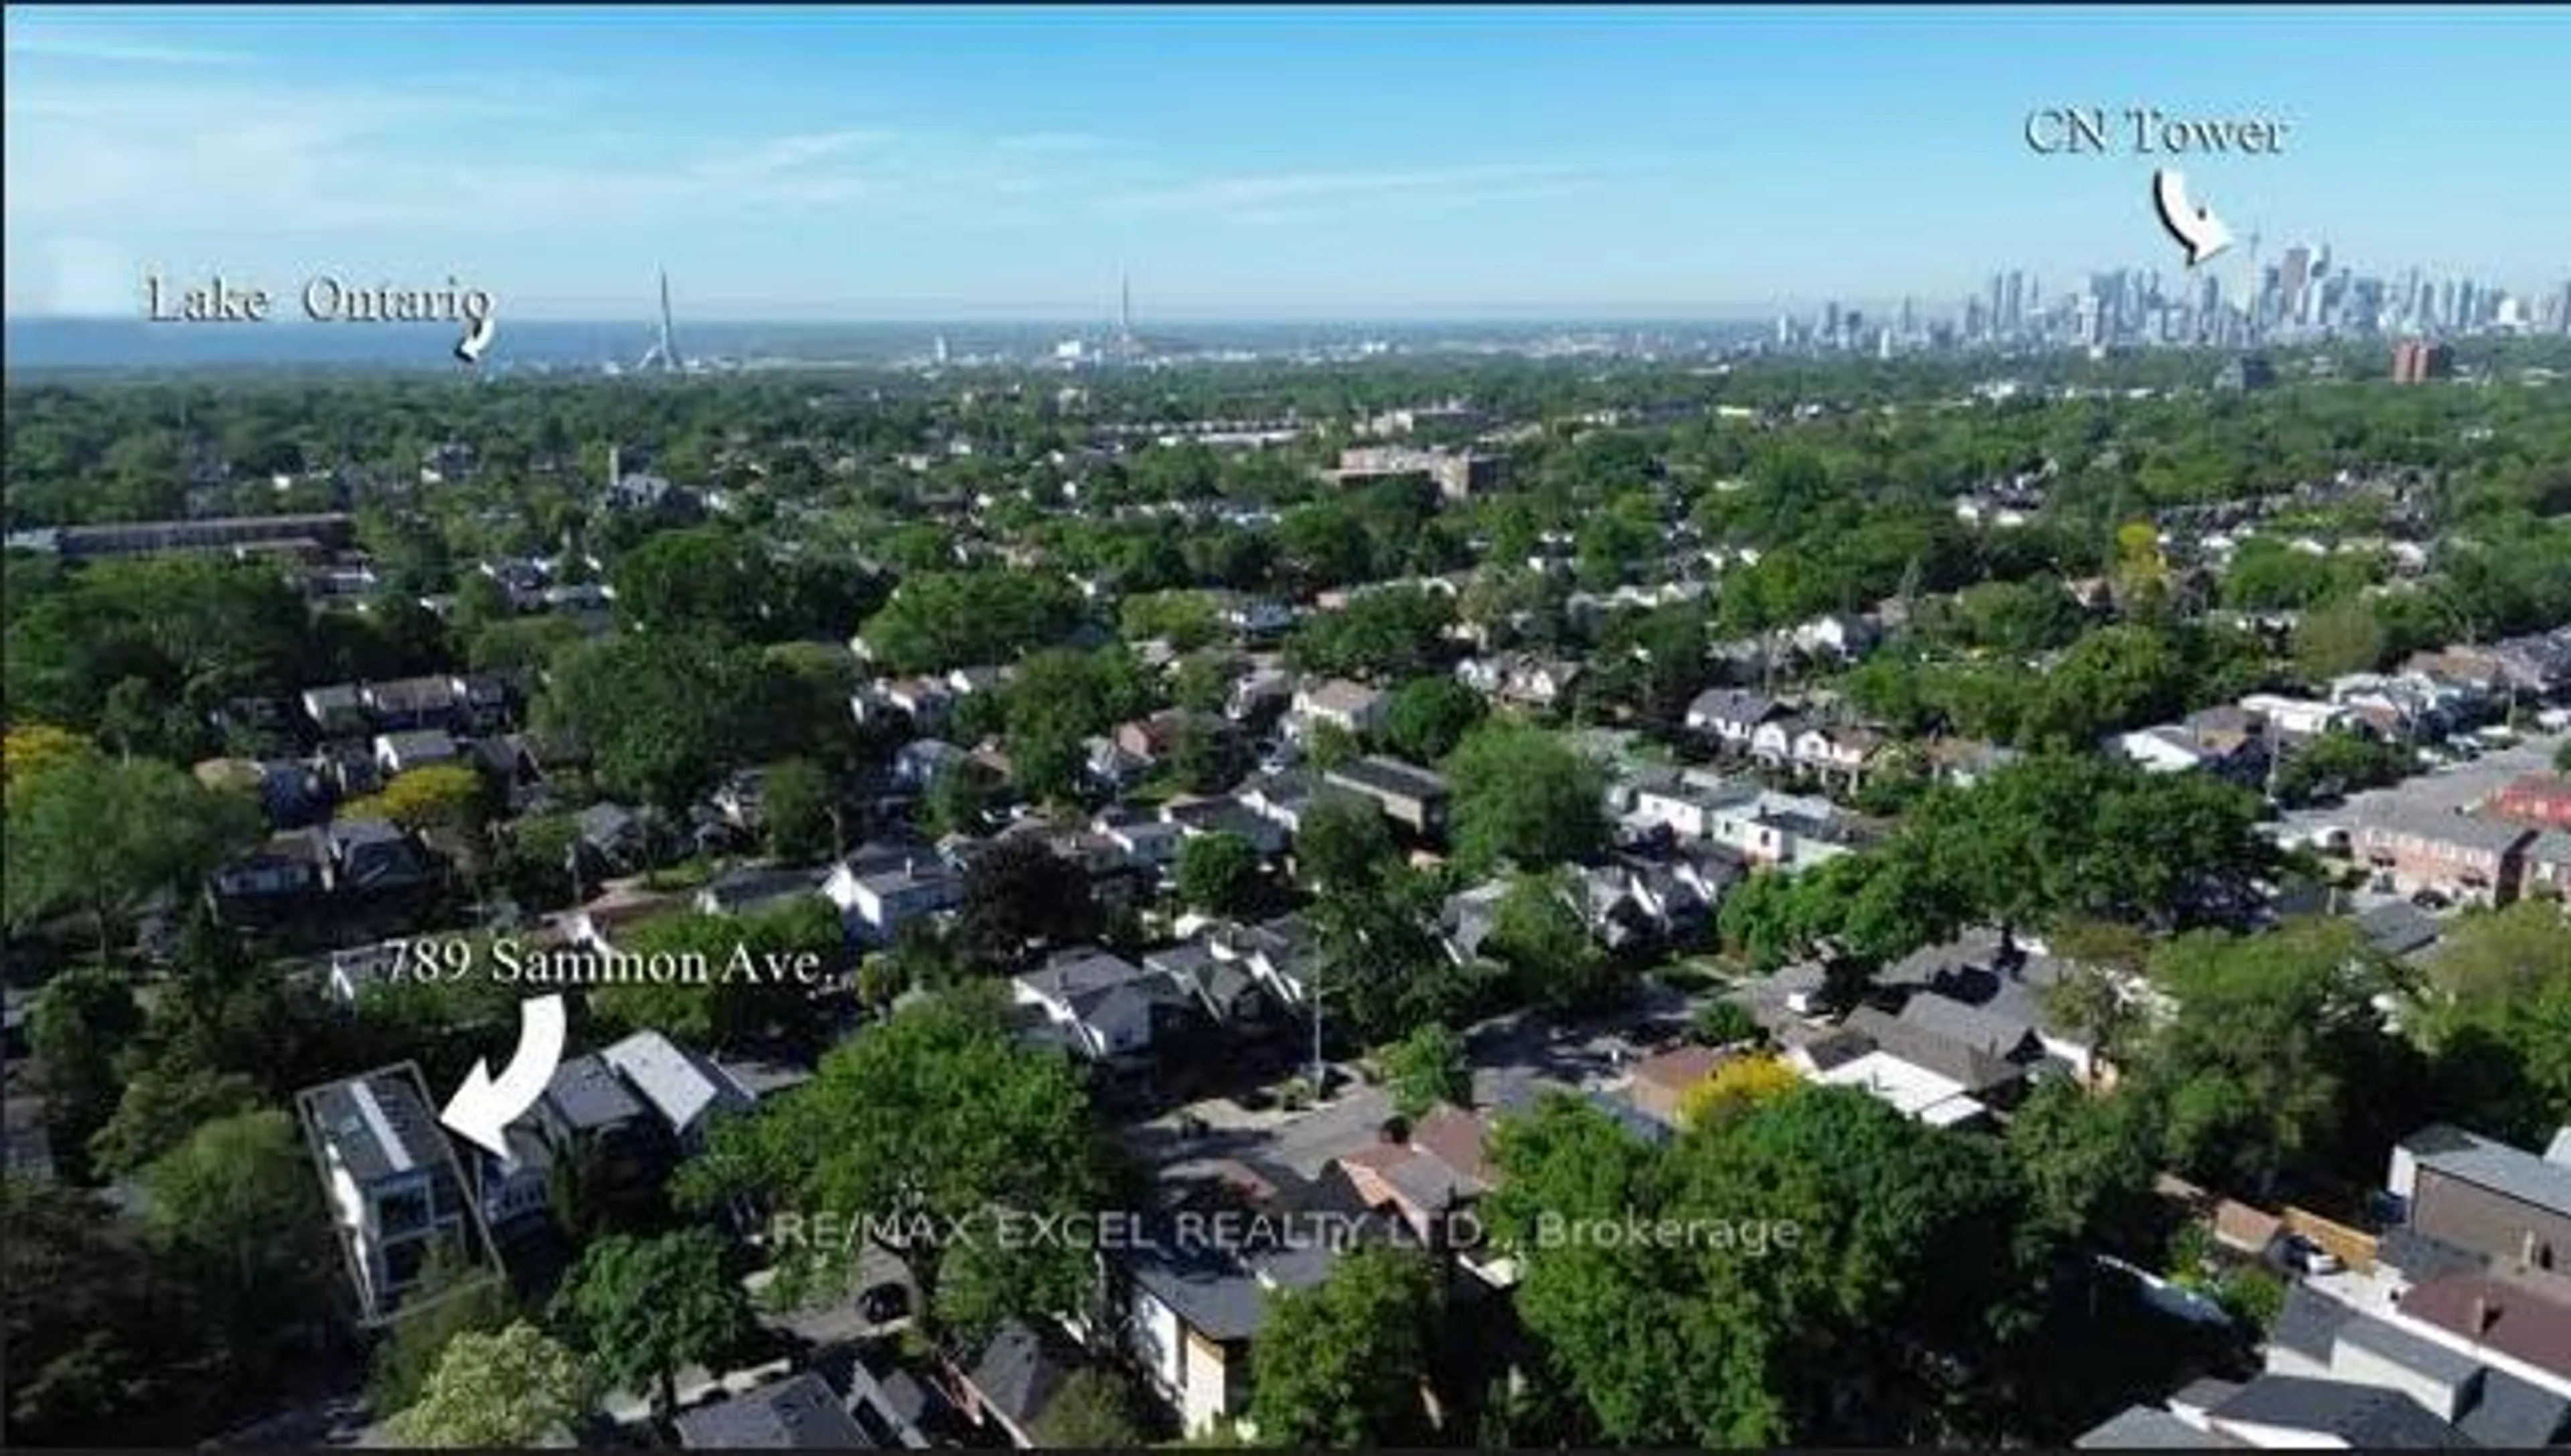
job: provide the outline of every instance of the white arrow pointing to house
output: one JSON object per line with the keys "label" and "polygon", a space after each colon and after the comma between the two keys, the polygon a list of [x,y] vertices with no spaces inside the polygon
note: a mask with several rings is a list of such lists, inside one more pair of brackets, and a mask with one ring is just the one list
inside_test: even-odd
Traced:
{"label": "white arrow pointing to house", "polygon": [[479,1059],[441,1113],[442,1124],[505,1160],[509,1155],[503,1129],[531,1106],[544,1091],[561,1060],[566,1041],[567,1019],[562,995],[553,994],[521,1001],[521,1032],[519,1045],[505,1072],[495,1080],[490,1074],[487,1059]]}
{"label": "white arrow pointing to house", "polygon": [[2162,169],[2154,174],[2154,198],[2156,210],[2166,231],[2187,249],[2189,266],[2200,264],[2227,248],[2233,241],[2229,230],[2208,207],[2192,206],[2187,197],[2184,175],[2176,170]]}

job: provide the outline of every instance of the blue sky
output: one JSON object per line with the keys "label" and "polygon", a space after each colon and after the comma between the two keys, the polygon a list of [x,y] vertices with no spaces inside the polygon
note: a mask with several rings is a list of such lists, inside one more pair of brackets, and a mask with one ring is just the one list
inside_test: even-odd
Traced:
{"label": "blue sky", "polygon": [[2560,184],[2566,15],[2524,10],[1392,9],[529,9],[408,6],[366,11],[13,8],[5,20],[7,311],[137,313],[146,269],[183,281],[215,270],[287,293],[318,271],[361,283],[484,285],[515,317],[633,317],[665,264],[689,316],[760,318],[1103,317],[1128,271],[1141,318],[1757,312],[1832,298],[1878,306],[1909,293],[1944,307],[2004,264],[2032,267],[2053,286],[2092,266],[2177,264],[2148,210],[2150,159],[2036,157],[2020,138],[2029,109],[2074,104],[2290,121],[2285,155],[2188,164],[2189,191],[2244,235],[2325,240],[2350,263],[2467,272],[2531,292],[2571,278],[2571,191]]}

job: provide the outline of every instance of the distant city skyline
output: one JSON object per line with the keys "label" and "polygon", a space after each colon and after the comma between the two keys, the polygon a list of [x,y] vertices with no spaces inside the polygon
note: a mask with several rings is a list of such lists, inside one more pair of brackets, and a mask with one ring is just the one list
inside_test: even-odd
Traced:
{"label": "distant city skyline", "polygon": [[2151,157],[2039,157],[2022,138],[2029,111],[2077,106],[2291,123],[2282,155],[2183,160],[2192,193],[2275,261],[2291,243],[2323,242],[2372,270],[2473,278],[2539,299],[2571,275],[2571,200],[2542,180],[2560,165],[2528,102],[2551,94],[2571,22],[2538,10],[2180,11],[1341,10],[498,10],[419,6],[340,12],[50,7],[6,16],[5,304],[10,315],[138,316],[147,272],[183,287],[217,273],[289,296],[316,272],[413,288],[456,280],[491,291],[504,319],[651,320],[665,266],[681,320],[1114,320],[1128,278],[1136,326],[1218,320],[1753,318],[1825,306],[1948,311],[1998,267],[2066,281],[2112,267],[2184,271],[2148,207]]}

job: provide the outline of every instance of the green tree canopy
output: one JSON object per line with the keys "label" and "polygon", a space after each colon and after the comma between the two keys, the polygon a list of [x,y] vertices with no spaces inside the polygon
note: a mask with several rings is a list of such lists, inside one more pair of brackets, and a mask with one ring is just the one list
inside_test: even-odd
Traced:
{"label": "green tree canopy", "polygon": [[11,929],[23,932],[52,915],[75,912],[87,915],[102,955],[124,920],[161,891],[192,893],[228,853],[257,838],[259,811],[246,796],[207,789],[185,773],[156,761],[82,757],[68,761],[8,798],[6,916]]}
{"label": "green tree canopy", "polygon": [[764,832],[773,855],[788,862],[809,862],[832,854],[841,837],[838,822],[841,810],[837,789],[825,770],[808,758],[792,757],[771,764],[762,782],[761,805]]}
{"label": "green tree canopy", "polygon": [[1487,717],[1487,708],[1481,696],[1449,676],[1430,676],[1411,679],[1392,691],[1387,707],[1382,736],[1387,747],[1404,758],[1421,763],[1436,763],[1454,750],[1466,734]]}
{"label": "green tree canopy", "polygon": [[[709,966],[708,982],[635,980],[597,987],[589,996],[592,1008],[607,1024],[630,1031],[657,1030],[685,1044],[739,1050],[771,1035],[808,1040],[814,1026],[809,1001],[818,985],[806,985],[791,970],[808,962],[826,977],[844,969],[844,932],[828,901],[816,896],[746,917],[690,912],[659,917],[633,927],[619,948],[634,954],[685,957]],[[769,978],[771,964],[789,967],[787,980]],[[757,977],[736,972],[742,965],[757,969]]]}
{"label": "green tree canopy", "polygon": [[1423,1024],[1383,1053],[1384,1068],[1394,1092],[1395,1107],[1402,1117],[1416,1121],[1441,1103],[1469,1107],[1472,1102],[1471,1072],[1463,1040],[1441,1021]]}
{"label": "green tree canopy", "polygon": [[1214,915],[1237,916],[1252,914],[1268,899],[1269,888],[1257,847],[1241,835],[1224,831],[1192,836],[1181,844],[1176,867],[1177,893],[1186,904]]}
{"label": "green tree canopy", "polygon": [[738,1279],[726,1268],[723,1241],[703,1229],[687,1229],[648,1238],[614,1234],[589,1245],[567,1278],[556,1307],[603,1374],[628,1390],[650,1389],[663,1415],[676,1413],[676,1375],[681,1366],[698,1362],[720,1371],[722,1361],[737,1352],[755,1328],[748,1297]]}
{"label": "green tree canopy", "polygon": [[[2251,937],[2199,931],[2169,943],[2154,957],[2152,976],[2179,1002],[2175,1017],[2155,1030],[2140,1052],[2133,1089],[2150,1101],[2171,1161],[2187,1175],[2264,1194],[2289,1172],[2376,1166],[2418,1097],[2420,1072],[2412,1053],[2386,1030],[2375,998],[2400,991],[2407,981],[2400,968],[2370,950],[2349,921],[2312,920]],[[2358,1086],[2369,1090],[2362,1101],[2349,1095]]]}
{"label": "green tree canopy", "polygon": [[[762,1104],[754,1117],[717,1127],[708,1158],[682,1173],[681,1198],[710,1204],[735,1191],[765,1198],[779,1209],[825,1209],[890,1220],[989,1218],[1002,1210],[1041,1218],[1108,1207],[1117,1167],[1094,1119],[1083,1077],[1066,1059],[1019,1046],[998,995],[976,986],[917,1003],[828,1053],[812,1081]],[[1087,1251],[1053,1241],[984,1239],[914,1245],[904,1251],[926,1292],[926,1314],[945,1330],[986,1335],[1008,1316],[1075,1307],[1095,1269]],[[844,1292],[850,1250],[828,1238],[780,1249],[779,1291],[823,1298]]]}
{"label": "green tree canopy", "polygon": [[[1762,1100],[1683,1134],[1663,1151],[1646,1147],[1594,1109],[1564,1097],[1502,1123],[1495,1153],[1505,1182],[1482,1206],[1496,1241],[1520,1260],[1519,1314],[1548,1351],[1547,1368],[1577,1394],[1603,1440],[1636,1444],[1905,1443],[1937,1430],[2022,1339],[2045,1283],[2045,1246],[2027,1235],[2024,1188],[1994,1145],[1921,1127],[1858,1091],[1806,1087]],[[1628,1216],[1699,1229],[1673,1249],[1642,1240],[1568,1237],[1572,1226],[1627,1226]]]}
{"label": "green tree canopy", "polygon": [[528,1448],[556,1439],[595,1407],[598,1383],[586,1361],[522,1320],[494,1333],[467,1331],[456,1335],[446,1346],[416,1403],[392,1417],[391,1432],[404,1444],[429,1448]]}
{"label": "green tree canopy", "polygon": [[1595,1006],[1618,984],[1613,967],[1593,939],[1580,906],[1581,886],[1569,871],[1556,869],[1516,875],[1498,904],[1488,947],[1509,966],[1527,999],[1555,1010]]}
{"label": "green tree canopy", "polygon": [[221,1366],[234,1378],[254,1385],[271,1377],[304,1326],[324,1315],[336,1262],[335,1243],[309,1155],[287,1114],[270,1110],[240,1114],[204,1124],[183,1144],[144,1169],[141,1181],[150,1198],[146,1221],[148,1235],[199,1292]]}
{"label": "green tree canopy", "polygon": [[1347,1254],[1318,1286],[1273,1295],[1269,1318],[1253,1348],[1252,1419],[1261,1442],[1288,1446],[1349,1448],[1419,1441],[1426,1423],[1421,1391],[1429,1373],[1441,1312],[1436,1266],[1416,1251],[1372,1245]]}
{"label": "green tree canopy", "polygon": [[1493,723],[1472,730],[1443,765],[1452,793],[1452,835],[1457,860],[1471,872],[1509,863],[1532,868],[1588,859],[1608,843],[1604,771],[1558,735],[1520,725]]}
{"label": "green tree canopy", "polygon": [[903,579],[880,610],[864,624],[861,634],[874,660],[896,673],[944,672],[955,668],[1011,662],[1023,653],[1061,641],[1080,620],[1079,602],[1069,583],[1051,574],[993,570],[932,572]]}
{"label": "green tree canopy", "polygon": [[713,787],[724,772],[771,758],[802,722],[784,677],[755,649],[675,632],[628,635],[584,645],[561,658],[537,707],[540,723],[572,733],[591,750],[603,786],[680,815]]}

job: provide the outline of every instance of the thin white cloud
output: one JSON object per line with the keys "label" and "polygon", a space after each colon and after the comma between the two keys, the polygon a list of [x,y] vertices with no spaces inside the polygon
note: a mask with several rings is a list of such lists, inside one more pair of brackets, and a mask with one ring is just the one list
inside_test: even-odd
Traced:
{"label": "thin white cloud", "polygon": [[1411,203],[1450,206],[1516,200],[1535,192],[1552,196],[1581,182],[1578,170],[1558,164],[1508,163],[1425,168],[1320,172],[1217,178],[1126,194],[1117,205],[1146,211],[1194,213],[1252,223],[1273,223],[1355,206]]}
{"label": "thin white cloud", "polygon": [[1088,154],[1111,150],[1116,144],[1110,139],[1096,134],[1073,132],[1039,132],[1002,137],[993,142],[994,149],[1004,152],[1059,155]]}
{"label": "thin white cloud", "polygon": [[170,44],[129,36],[56,26],[19,24],[8,27],[0,40],[0,46],[11,57],[147,66],[232,66],[250,63],[254,58],[242,52]]}
{"label": "thin white cloud", "polygon": [[790,172],[855,151],[882,149],[898,139],[893,132],[848,130],[778,137],[760,144],[737,156],[708,164],[703,175],[765,177]]}

